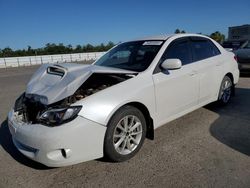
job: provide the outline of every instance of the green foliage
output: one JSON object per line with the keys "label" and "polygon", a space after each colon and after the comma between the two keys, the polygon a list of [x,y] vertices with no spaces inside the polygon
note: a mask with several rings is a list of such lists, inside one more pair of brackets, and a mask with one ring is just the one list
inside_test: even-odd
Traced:
{"label": "green foliage", "polygon": [[[207,36],[213,39],[219,43],[223,43],[225,40],[225,35],[221,33],[218,31],[217,31],[209,35],[207,35]],[[177,28],[175,31],[176,34],[182,33],[186,33],[185,30],[182,30],[181,32],[181,30]],[[203,34],[201,32],[197,34]]]}
{"label": "green foliage", "polygon": [[179,28],[178,30],[177,28],[175,31],[175,34],[179,34],[180,32]]}
{"label": "green foliage", "polygon": [[3,54],[6,54],[6,56],[10,56],[13,52],[13,50],[11,48],[7,47],[1,50],[2,55]]}
{"label": "green foliage", "polygon": [[17,50],[13,50],[9,47],[3,48],[5,49],[0,49],[0,57],[9,57],[28,56],[43,55],[62,54],[75,53],[94,52],[99,52],[106,51],[113,47],[115,44],[112,42],[110,42],[106,44],[102,43],[99,45],[94,46],[90,44],[82,45],[77,45],[74,47],[71,45],[66,45],[66,46],[62,43],[57,44],[53,43],[48,43],[42,48],[33,49],[31,46],[27,46],[27,49]]}
{"label": "green foliage", "polygon": [[225,35],[219,32],[219,31],[215,31],[217,32],[212,33],[209,37],[213,39],[219,43],[223,43],[225,40]]}
{"label": "green foliage", "polygon": [[175,34],[186,33],[185,30],[181,30],[177,28],[175,31]]}

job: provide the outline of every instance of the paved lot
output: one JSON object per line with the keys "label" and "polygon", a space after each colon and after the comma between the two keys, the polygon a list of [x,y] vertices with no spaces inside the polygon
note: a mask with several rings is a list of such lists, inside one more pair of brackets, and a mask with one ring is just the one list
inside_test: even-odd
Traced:
{"label": "paved lot", "polygon": [[210,105],[199,109],[156,130],[154,142],[147,139],[142,149],[134,158],[129,161],[121,163],[112,163],[101,160],[95,160],[67,167],[59,168],[48,168],[30,160],[21,155],[14,147],[12,143],[5,119],[8,111],[12,105],[15,99],[24,89],[27,82],[34,71],[38,67],[28,67],[24,68],[14,68],[6,70],[4,69],[0,70],[0,163],[0,187],[60,187],[64,186],[69,187],[250,187],[250,76],[246,75],[241,78],[236,90],[236,95],[228,106],[220,108],[215,105]]}

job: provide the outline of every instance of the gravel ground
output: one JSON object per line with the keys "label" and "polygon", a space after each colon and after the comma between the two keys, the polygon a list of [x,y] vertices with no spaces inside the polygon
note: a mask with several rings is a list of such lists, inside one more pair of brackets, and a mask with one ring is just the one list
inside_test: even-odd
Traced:
{"label": "gravel ground", "polygon": [[26,187],[24,188],[44,187],[155,187],[250,187],[250,94],[250,75],[242,75],[236,89],[236,95],[231,101],[229,105],[221,108],[214,104],[209,105],[199,109],[165,125],[155,131],[155,141],[146,140],[142,149],[134,158],[126,162],[120,163],[111,163],[101,159],[61,168],[49,168],[28,159],[18,152],[13,145],[9,131],[5,120],[8,112],[16,98],[24,89],[27,82],[37,67],[28,67],[4,69],[0,69],[0,145],[0,187]]}

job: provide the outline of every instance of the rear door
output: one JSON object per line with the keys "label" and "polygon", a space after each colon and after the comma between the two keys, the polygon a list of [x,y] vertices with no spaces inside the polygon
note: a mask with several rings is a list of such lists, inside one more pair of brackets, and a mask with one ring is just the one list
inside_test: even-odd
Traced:
{"label": "rear door", "polygon": [[221,81],[222,80],[218,79],[221,75],[222,70],[223,66],[223,60],[220,56],[220,52],[217,47],[213,44],[213,42],[206,38],[200,37],[191,37],[191,48],[192,50],[194,63],[198,66],[197,67],[199,74],[199,79],[200,81],[199,86],[200,90],[199,95],[199,104],[201,104],[209,102],[214,98],[216,97],[218,91],[217,91]]}

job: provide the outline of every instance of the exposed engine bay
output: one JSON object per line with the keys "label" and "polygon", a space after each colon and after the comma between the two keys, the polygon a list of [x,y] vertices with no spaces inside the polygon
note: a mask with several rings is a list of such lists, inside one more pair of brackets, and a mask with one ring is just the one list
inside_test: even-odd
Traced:
{"label": "exposed engine bay", "polygon": [[67,97],[61,100],[51,104],[44,104],[39,100],[39,96],[30,94],[24,93],[16,100],[14,110],[19,117],[21,121],[32,124],[37,123],[47,124],[48,123],[43,123],[42,118],[40,118],[42,114],[51,109],[62,109],[62,111],[67,108],[72,104],[87,97],[107,88],[117,84],[131,78],[135,76],[135,74],[119,73],[93,73],[74,93],[74,94]]}
{"label": "exposed engine bay", "polygon": [[97,92],[102,90],[119,83],[124,81],[130,78],[132,78],[131,75],[123,74],[105,74],[93,73],[89,78],[74,94],[66,99],[69,105],[76,102],[76,101],[80,100]]}

